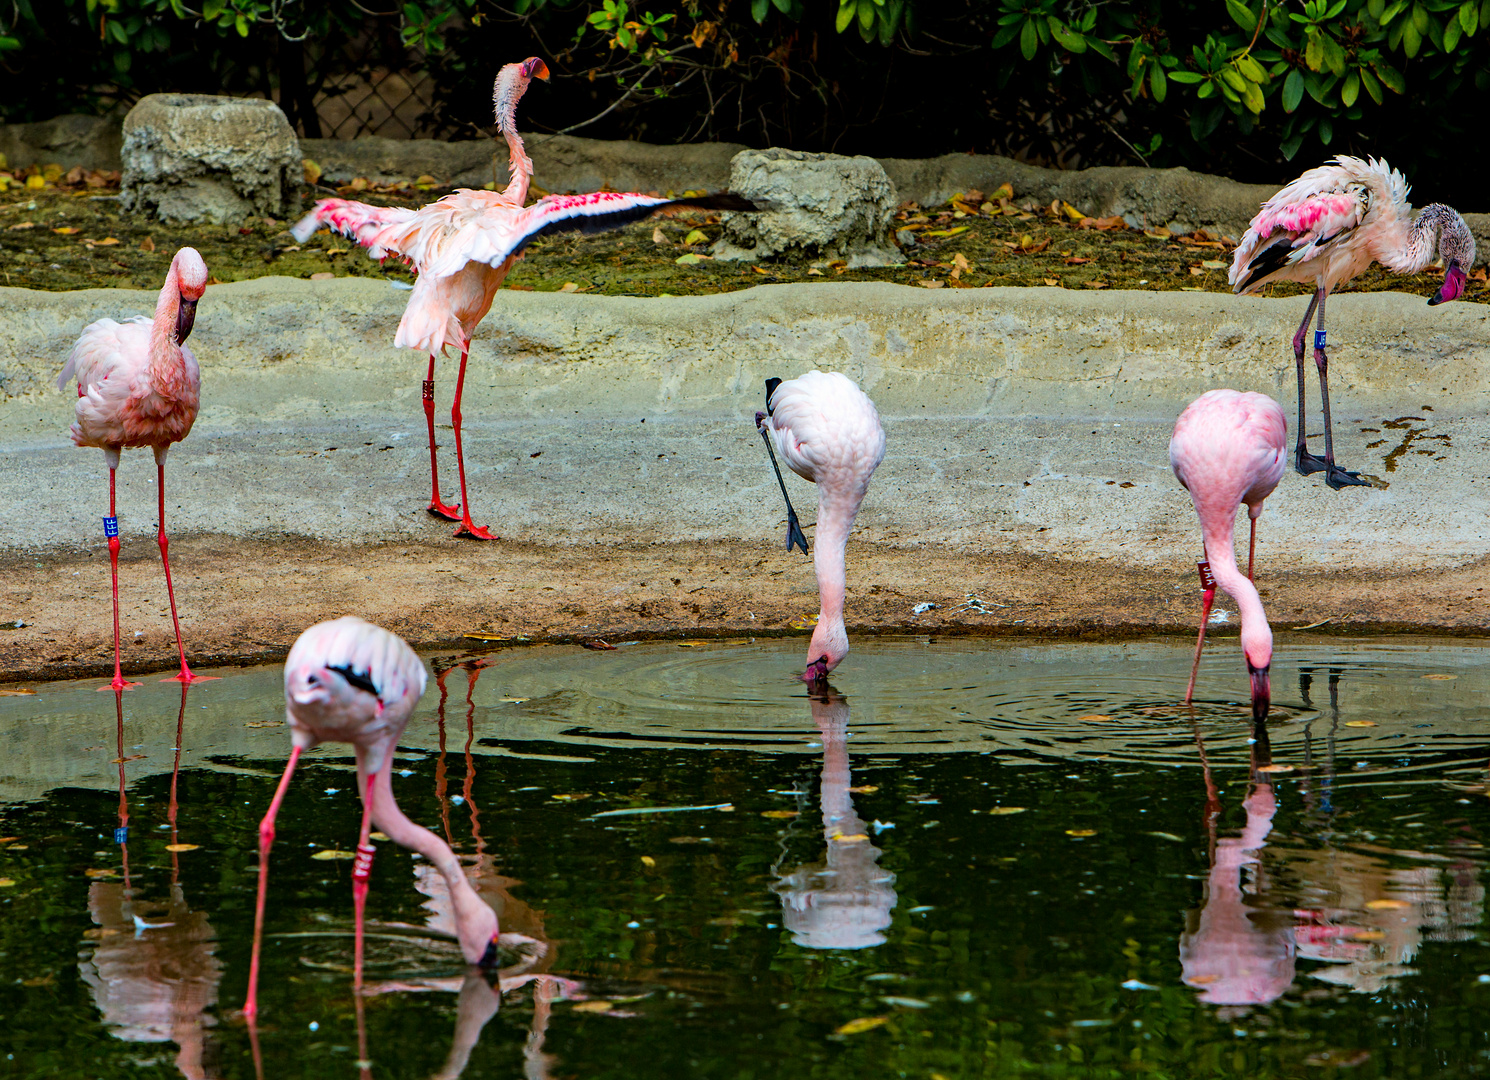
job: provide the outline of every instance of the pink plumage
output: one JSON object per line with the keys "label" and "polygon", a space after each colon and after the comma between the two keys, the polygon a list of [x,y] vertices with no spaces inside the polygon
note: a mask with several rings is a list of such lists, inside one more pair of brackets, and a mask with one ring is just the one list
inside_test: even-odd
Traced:
{"label": "pink plumage", "polygon": [[[1216,584],[1226,591],[1237,604],[1241,620],[1241,642],[1251,678],[1254,718],[1265,721],[1270,701],[1268,672],[1272,654],[1272,635],[1260,597],[1251,579],[1257,520],[1265,500],[1277,486],[1286,467],[1287,424],[1281,406],[1265,395],[1222,389],[1206,392],[1182,412],[1176,424],[1168,452],[1173,471],[1192,498],[1202,529],[1205,557],[1215,583],[1206,589],[1194,664],[1198,664]],[[1243,503],[1248,507],[1251,529],[1248,575],[1240,574],[1234,554],[1233,531],[1236,512]],[[1193,696],[1195,671],[1193,667],[1185,701]]]}
{"label": "pink plumage", "polygon": [[[1460,214],[1443,204],[1428,205],[1414,220],[1406,178],[1383,161],[1342,156],[1295,179],[1265,203],[1235,251],[1228,278],[1236,293],[1254,293],[1275,280],[1312,283],[1316,290],[1293,341],[1299,384],[1299,414],[1295,466],[1304,475],[1324,470],[1330,488],[1369,484],[1369,479],[1339,467],[1334,460],[1327,377],[1325,309],[1328,294],[1377,262],[1401,275],[1421,272],[1437,257],[1445,263],[1445,280],[1429,304],[1434,305],[1462,296],[1475,258],[1475,239]],[[1326,442],[1324,458],[1308,454],[1305,431],[1303,356],[1308,323],[1318,309],[1314,356],[1320,379]]]}
{"label": "pink plumage", "polygon": [[[794,472],[817,485],[819,501],[814,560],[820,595],[820,615],[810,642],[804,681],[823,680],[847,655],[849,647],[843,613],[846,587],[846,543],[873,474],[885,453],[885,437],[875,405],[852,380],[838,372],[811,371],[794,380],[768,382],[767,413],[757,413],[757,424]],[[794,529],[795,517],[788,500],[789,518]]]}
{"label": "pink plumage", "polygon": [[377,825],[390,839],[425,856],[444,878],[451,898],[459,943],[468,963],[485,962],[498,935],[497,915],[476,894],[448,843],[404,816],[391,792],[392,753],[427,684],[424,663],[399,636],[351,615],[309,627],[296,641],[286,661],[284,678],[287,719],[292,735],[292,754],[260,828],[260,863],[254,939],[245,1014],[251,1021],[257,1014],[256,994],[267,891],[268,857],[275,834],[275,820],[300,754],[326,740],[352,743],[356,756],[358,785],[363,801],[363,815],[353,881],[356,944],[354,976],[361,990],[363,917],[374,848],[370,845],[371,826]]}
{"label": "pink plumage", "polygon": [[175,253],[152,318],[139,317],[120,323],[106,317],[87,326],[71,352],[58,379],[59,391],[75,378],[79,389],[71,435],[76,445],[102,448],[109,469],[110,509],[104,525],[110,553],[114,613],[115,673],[108,688],[119,692],[138,684],[126,683],[121,672],[117,563],[120,546],[116,508],[116,475],[122,448],[152,447],[157,465],[158,536],[181,665],[177,680],[186,683],[202,680],[191,672],[185,659],[168,558],[168,540],[165,529],[164,465],[170,445],[185,438],[194,424],[200,401],[200,370],[196,359],[184,343],[193,326],[196,306],[208,283],[208,271],[199,253],[188,246]]}
{"label": "pink plumage", "polygon": [[[576,196],[549,196],[525,208],[533,166],[515,126],[515,110],[531,79],[550,77],[544,62],[537,57],[503,67],[494,85],[495,118],[509,146],[510,182],[502,192],[462,188],[419,210],[390,210],[339,199],[323,200],[293,229],[294,236],[303,241],[324,225],[358,241],[376,259],[393,255],[408,260],[419,274],[395,338],[395,347],[416,349],[430,356],[423,398],[430,441],[433,495],[427,509],[434,515],[462,522],[455,535],[494,540],[490,531],[471,522],[463,458],[460,403],[471,338],[515,261],[534,238],[555,231],[604,231],[670,207],[754,209],[749,202],[729,194],[672,200],[631,193],[598,193]],[[461,490],[460,509],[445,505],[439,490],[433,420],[433,358],[451,345],[461,349],[461,361],[452,415]]]}

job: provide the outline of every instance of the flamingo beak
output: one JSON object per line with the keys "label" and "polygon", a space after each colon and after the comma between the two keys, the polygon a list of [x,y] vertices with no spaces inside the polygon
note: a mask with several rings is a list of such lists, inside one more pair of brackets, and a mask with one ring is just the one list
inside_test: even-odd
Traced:
{"label": "flamingo beak", "polygon": [[523,68],[524,76],[530,79],[535,78],[547,81],[550,77],[550,72],[543,60],[536,56],[524,62]]}
{"label": "flamingo beak", "polygon": [[197,304],[196,300],[187,299],[183,297],[180,301],[176,327],[176,340],[178,345],[185,342],[193,327]]}
{"label": "flamingo beak", "polygon": [[1269,670],[1271,665],[1258,668],[1253,666],[1249,660],[1248,669],[1251,681],[1251,691],[1253,718],[1255,724],[1266,724],[1271,700]]}
{"label": "flamingo beak", "polygon": [[809,664],[801,677],[804,682],[811,684],[826,681],[830,670],[830,658],[825,654]]}
{"label": "flamingo beak", "polygon": [[1459,265],[1458,260],[1452,260],[1447,268],[1444,281],[1440,289],[1428,302],[1429,306],[1435,306],[1441,303],[1457,299],[1466,292],[1468,278],[1466,273]]}

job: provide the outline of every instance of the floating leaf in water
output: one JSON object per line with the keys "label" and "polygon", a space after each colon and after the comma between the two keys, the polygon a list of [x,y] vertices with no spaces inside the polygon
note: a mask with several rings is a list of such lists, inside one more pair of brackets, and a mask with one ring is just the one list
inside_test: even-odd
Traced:
{"label": "floating leaf in water", "polygon": [[0,837],[0,844],[8,844],[20,839],[18,836],[9,836],[5,837]]}
{"label": "floating leaf in water", "polygon": [[849,788],[850,793],[861,794],[868,794],[876,792],[880,789],[878,785],[862,785]]}
{"label": "floating leaf in water", "polygon": [[12,852],[29,850],[29,845],[21,844],[12,844],[7,850]]}
{"label": "floating leaf in water", "polygon": [[324,849],[311,856],[311,858],[318,861],[349,860],[357,858],[355,852],[346,851],[331,849]]}
{"label": "floating leaf in water", "polygon": [[200,845],[185,843],[174,843],[166,845],[165,851],[175,853],[192,851],[200,849]]}
{"label": "floating leaf in water", "polygon": [[1458,676],[1454,674],[1440,673],[1422,675],[1422,679],[1437,681],[1449,681],[1456,680]]}
{"label": "floating leaf in water", "polygon": [[603,1013],[611,1011],[612,1005],[611,1001],[597,999],[578,1002],[572,1006],[572,1011],[583,1013]]}
{"label": "floating leaf in water", "polygon": [[846,835],[842,834],[834,834],[829,838],[840,843],[854,843],[867,842],[869,838],[866,834],[860,833]]}
{"label": "floating leaf in water", "polygon": [[646,867],[656,867],[656,861],[654,857],[647,855],[640,856],[640,860]]}
{"label": "floating leaf in water", "polygon": [[820,616],[816,614],[804,615],[795,617],[788,622],[788,626],[793,629],[805,629],[814,628],[817,624]]}
{"label": "floating leaf in water", "polygon": [[1403,910],[1412,907],[1409,903],[1401,900],[1389,899],[1378,899],[1367,902],[1365,906],[1368,910],[1374,911],[1393,910]]}
{"label": "floating leaf in water", "polygon": [[1359,721],[1347,721],[1344,726],[1358,728],[1368,728],[1378,726],[1374,721]]}
{"label": "floating leaf in water", "polygon": [[1350,935],[1350,940],[1359,941],[1377,941],[1382,940],[1387,936],[1383,931],[1375,930],[1363,930]]}
{"label": "floating leaf in water", "polygon": [[1182,837],[1176,835],[1171,833],[1159,831],[1149,831],[1147,835],[1175,842],[1184,842]]}
{"label": "floating leaf in water", "polygon": [[915,1009],[926,1009],[931,1007],[931,1003],[920,999],[895,996],[885,996],[880,998],[883,1003],[896,1007]]}
{"label": "floating leaf in water", "polygon": [[376,842],[388,842],[391,838],[381,831],[375,831],[370,833],[370,839]]}
{"label": "floating leaf in water", "polygon": [[22,688],[6,688],[0,690],[0,696],[30,696],[35,695],[35,691],[30,689]]}
{"label": "floating leaf in water", "polygon": [[615,651],[616,647],[601,639],[592,639],[592,640],[581,642],[582,647],[592,650],[599,651]]}
{"label": "floating leaf in water", "polygon": [[249,722],[245,725],[249,728],[271,728],[285,725],[283,720],[273,720],[271,721],[257,721]]}
{"label": "floating leaf in water", "polygon": [[1106,714],[1088,714],[1078,718],[1078,723],[1104,723],[1113,721],[1113,716]]}
{"label": "floating leaf in water", "polygon": [[1287,773],[1295,770],[1294,765],[1284,764],[1271,764],[1259,767],[1257,771],[1261,773]]}
{"label": "floating leaf in water", "polygon": [[708,646],[712,642],[704,641],[698,641],[685,641],[677,643],[678,647],[683,648],[700,648]]}
{"label": "floating leaf in water", "polygon": [[1066,834],[1073,837],[1082,838],[1096,835],[1097,831],[1093,829],[1066,829]]}
{"label": "floating leaf in water", "polygon": [[847,1022],[835,1029],[834,1034],[840,1036],[854,1035],[868,1031],[886,1024],[890,1018],[887,1014],[882,1016],[857,1018]]}
{"label": "floating leaf in water", "polygon": [[123,764],[143,759],[147,756],[140,753],[119,758],[111,759],[111,763],[116,764]]}
{"label": "floating leaf in water", "polygon": [[773,819],[779,819],[783,820],[797,817],[800,813],[790,810],[771,810],[762,812],[761,816]]}
{"label": "floating leaf in water", "polygon": [[13,879],[7,878],[0,878],[0,888],[7,888],[14,887],[16,883]]}
{"label": "floating leaf in water", "polygon": [[1016,814],[1026,812],[1027,808],[1021,807],[1014,807],[993,807],[986,812],[991,815],[999,816]]}
{"label": "floating leaf in water", "polygon": [[111,868],[89,868],[84,871],[85,875],[91,878],[102,878],[116,875],[116,871]]}

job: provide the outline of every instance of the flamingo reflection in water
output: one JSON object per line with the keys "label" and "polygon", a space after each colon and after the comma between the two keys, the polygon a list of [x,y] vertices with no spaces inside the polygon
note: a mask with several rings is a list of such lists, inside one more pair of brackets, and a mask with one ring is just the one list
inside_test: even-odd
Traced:
{"label": "flamingo reflection in water", "polygon": [[[480,812],[474,796],[474,688],[486,661],[476,660],[457,665],[466,672],[466,738],[464,746],[465,774],[459,802],[468,809],[475,854],[458,856],[477,895],[496,911],[502,931],[497,944],[499,953],[513,960],[509,965],[489,970],[468,970],[463,976],[389,981],[366,985],[363,995],[441,991],[458,993],[456,1025],[451,1048],[436,1080],[452,1080],[463,1073],[487,1023],[498,1013],[504,996],[531,984],[535,1009],[524,1048],[524,1075],[532,1080],[550,1077],[554,1058],[543,1050],[553,1002],[586,997],[575,981],[550,974],[558,951],[545,932],[543,913],[510,894],[522,882],[500,874],[480,830]],[[427,910],[426,929],[454,938],[455,921],[446,879],[430,864],[415,865],[415,889],[429,898],[423,906]],[[453,799],[448,794],[446,732],[447,679],[454,667],[446,667],[435,675],[440,696],[437,714],[439,745],[436,773],[436,790],[446,842],[455,848],[450,813]]]}
{"label": "flamingo reflection in water", "polygon": [[783,906],[783,923],[799,946],[820,949],[860,949],[883,944],[897,899],[893,874],[877,865],[881,852],[871,841],[866,825],[856,812],[851,797],[852,781],[847,743],[850,712],[846,699],[823,679],[808,684],[811,714],[824,746],[820,793],[822,826],[827,848],[825,861],[803,865],[778,879],[772,886]]}
{"label": "flamingo reflection in water", "polygon": [[[131,879],[128,858],[128,808],[126,796],[121,692],[115,690],[119,740],[121,871],[122,881],[95,880],[89,886],[88,907],[95,928],[86,933],[94,948],[79,964],[79,972],[112,1035],[125,1041],[150,1043],[175,1042],[179,1048],[174,1065],[189,1080],[208,1077],[209,1044],[205,1034],[217,1021],[208,1011],[216,1004],[223,966],[216,954],[216,936],[204,912],[191,910],[180,881],[179,851],[171,851],[171,880],[167,901],[146,901],[137,896]],[[177,792],[187,687],[183,682],[168,814],[172,847],[179,845]]]}

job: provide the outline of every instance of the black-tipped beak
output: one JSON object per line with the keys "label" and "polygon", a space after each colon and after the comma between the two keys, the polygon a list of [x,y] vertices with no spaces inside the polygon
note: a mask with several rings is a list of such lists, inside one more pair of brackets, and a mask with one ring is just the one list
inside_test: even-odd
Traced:
{"label": "black-tipped beak", "polygon": [[530,79],[535,78],[547,81],[550,77],[550,73],[545,63],[542,59],[534,57],[525,62],[524,73]]}
{"label": "black-tipped beak", "polygon": [[1458,260],[1452,260],[1447,267],[1444,281],[1440,289],[1428,302],[1428,306],[1436,306],[1442,303],[1457,299],[1464,294],[1467,289],[1468,274],[1459,266]]}
{"label": "black-tipped beak", "polygon": [[189,300],[183,297],[180,302],[176,327],[176,340],[178,345],[186,341],[193,327],[197,304],[197,300]]}
{"label": "black-tipped beak", "polygon": [[1267,720],[1271,701],[1269,667],[1255,668],[1249,662],[1248,666],[1251,682],[1252,711],[1254,723],[1262,724]]}
{"label": "black-tipped beak", "polygon": [[767,415],[773,415],[774,411],[771,405],[771,398],[777,388],[783,380],[779,378],[774,377],[766,379],[766,393]]}
{"label": "black-tipped beak", "polygon": [[823,683],[825,684],[829,673],[830,665],[829,656],[826,654],[809,664],[802,677],[804,681],[816,688],[816,684]]}

